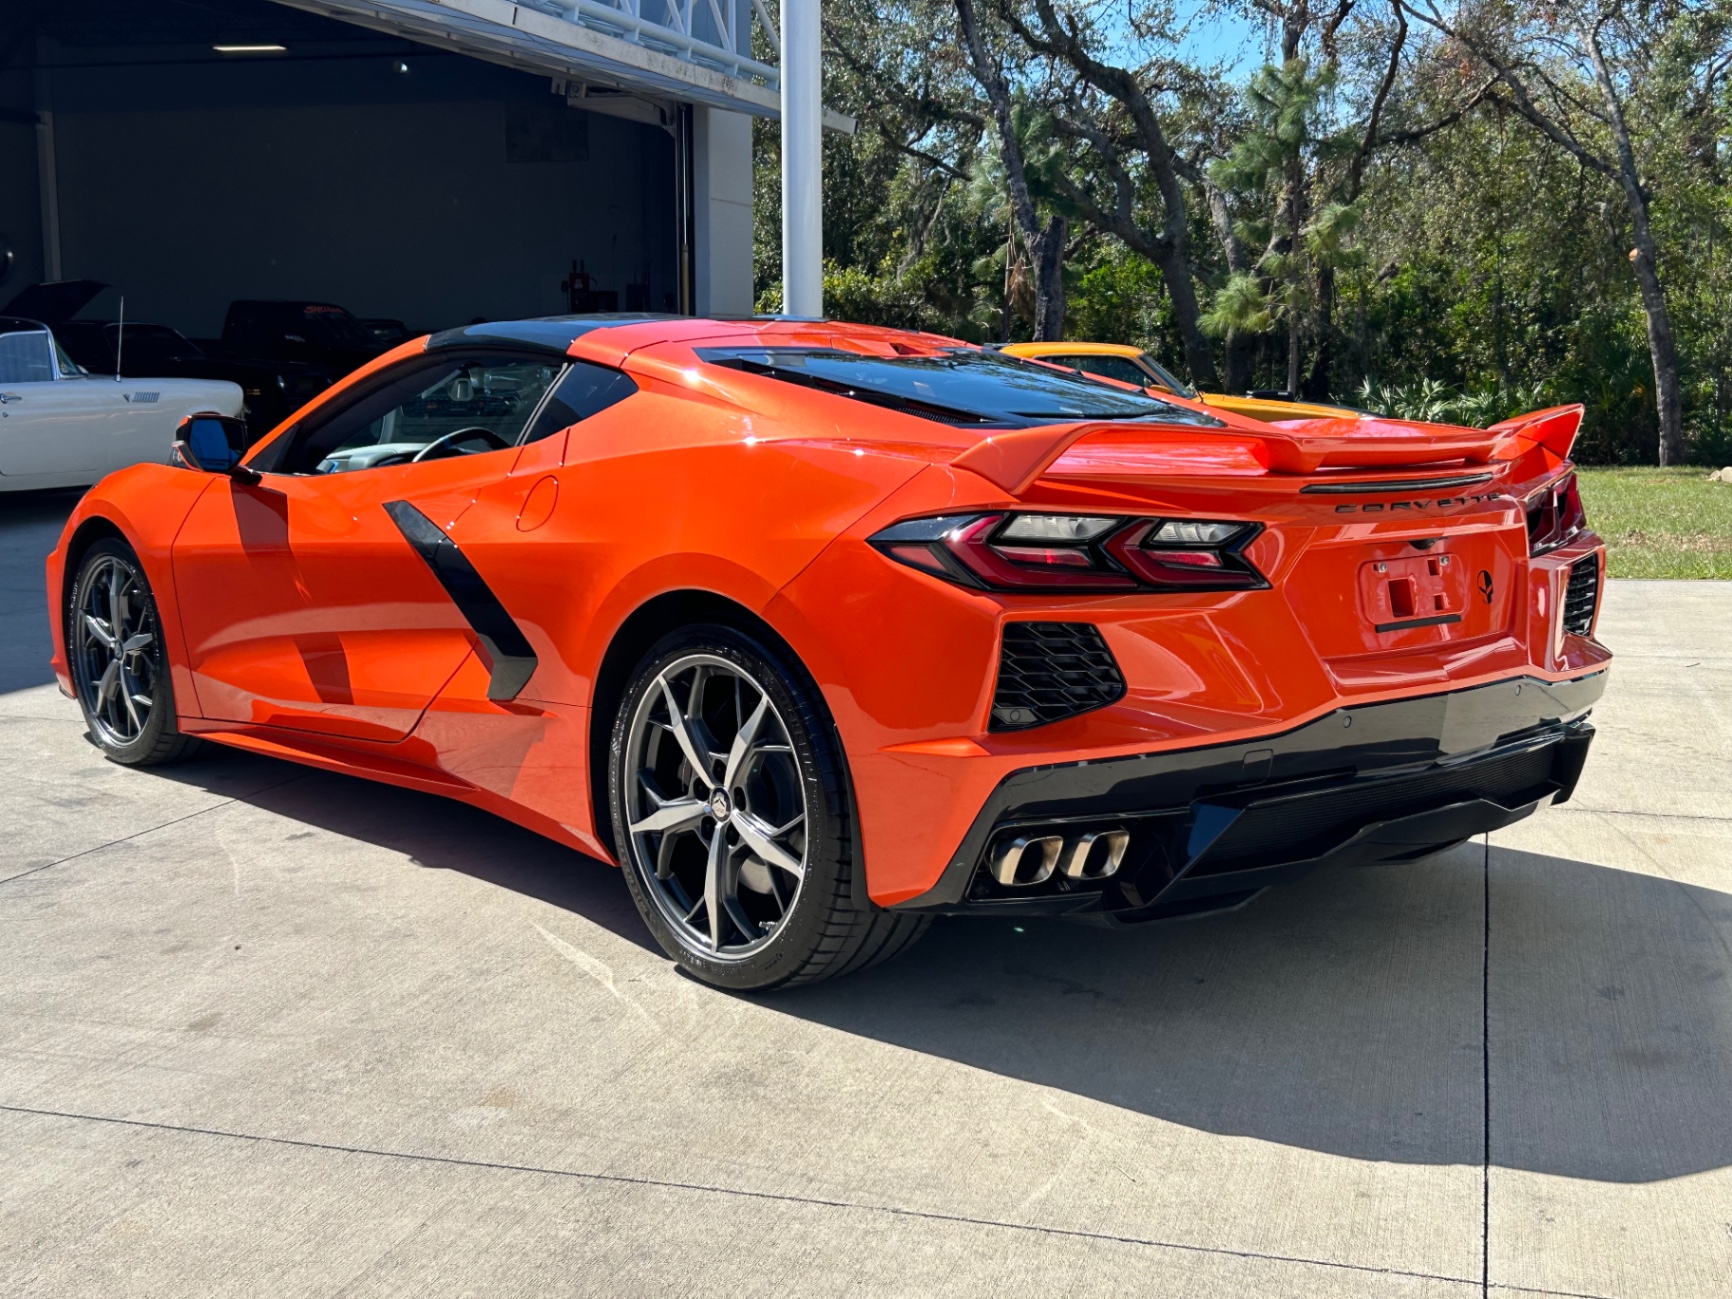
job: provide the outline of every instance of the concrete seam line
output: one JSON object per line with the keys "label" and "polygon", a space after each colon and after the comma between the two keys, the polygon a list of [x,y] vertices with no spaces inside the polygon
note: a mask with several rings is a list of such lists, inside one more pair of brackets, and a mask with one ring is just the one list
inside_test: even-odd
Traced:
{"label": "concrete seam line", "polygon": [[1588,815],[1636,817],[1655,819],[1721,822],[1732,821],[1732,816],[1625,810],[1578,806],[1573,803],[1553,807],[1547,811]]}
{"label": "concrete seam line", "polygon": [[17,873],[0,879],[1,885],[65,864],[173,826],[242,801],[246,797],[252,797],[306,778],[310,773],[298,772],[286,779],[261,788],[246,796],[235,796],[182,816],[70,855]]}
{"label": "concrete seam line", "polygon": [[[267,1136],[159,1122],[0,1104],[0,1112],[55,1118],[259,1143],[293,1148],[459,1167],[478,1168],[587,1181],[730,1196],[813,1207],[847,1210],[1067,1238],[1383,1275],[1473,1285],[1474,1279],[1393,1268],[1165,1241],[885,1205],[675,1181],[644,1176],[593,1172],[346,1145],[300,1139]],[[1582,1295],[1567,1299],[1601,1299],[1605,1297]]]}
{"label": "concrete seam line", "polygon": [[1491,1171],[1491,1097],[1489,1008],[1491,910],[1489,838],[1489,832],[1482,837],[1482,1223],[1482,1296],[1489,1298],[1491,1286],[1489,1275],[1489,1250]]}

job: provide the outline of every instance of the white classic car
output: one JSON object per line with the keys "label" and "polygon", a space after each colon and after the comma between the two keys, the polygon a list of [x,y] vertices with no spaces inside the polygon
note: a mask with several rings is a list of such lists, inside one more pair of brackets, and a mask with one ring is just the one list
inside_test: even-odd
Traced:
{"label": "white classic car", "polygon": [[202,410],[238,417],[244,404],[241,387],[226,381],[180,378],[144,379],[89,375],[66,356],[45,324],[21,318],[0,317],[0,492],[91,485],[114,470],[137,463],[166,461],[182,417]]}

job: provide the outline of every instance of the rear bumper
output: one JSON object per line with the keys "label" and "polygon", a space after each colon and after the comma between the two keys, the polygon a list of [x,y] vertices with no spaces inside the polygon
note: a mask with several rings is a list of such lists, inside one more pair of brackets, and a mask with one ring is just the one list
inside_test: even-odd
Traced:
{"label": "rear bumper", "polygon": [[[1292,731],[1242,743],[1023,769],[1008,776],[995,788],[935,887],[893,909],[948,913],[1100,913],[1124,920],[1150,919],[1229,904],[1328,863],[1405,860],[1517,820],[1572,794],[1593,735],[1584,716],[1604,691],[1606,672],[1558,682],[1523,677],[1467,689],[1336,710]],[[1127,831],[1131,840],[1120,869],[1106,881],[1073,884],[1060,873],[1038,885],[1011,888],[996,883],[986,866],[995,848],[1013,837],[1074,836],[1117,828]]]}

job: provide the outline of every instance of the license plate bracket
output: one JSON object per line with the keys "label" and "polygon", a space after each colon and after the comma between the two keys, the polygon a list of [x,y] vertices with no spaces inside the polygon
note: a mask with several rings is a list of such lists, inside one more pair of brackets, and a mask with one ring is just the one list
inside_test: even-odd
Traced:
{"label": "license plate bracket", "polygon": [[1448,552],[1363,563],[1360,570],[1361,607],[1377,633],[1388,633],[1413,628],[1460,623],[1466,601],[1468,567]]}

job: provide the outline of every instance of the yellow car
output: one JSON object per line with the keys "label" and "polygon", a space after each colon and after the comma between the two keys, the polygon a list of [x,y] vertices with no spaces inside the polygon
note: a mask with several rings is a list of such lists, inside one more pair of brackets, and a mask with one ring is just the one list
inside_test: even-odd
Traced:
{"label": "yellow car", "polygon": [[1142,349],[1128,345],[1074,342],[1030,342],[1004,345],[1001,350],[1006,354],[1070,367],[1085,373],[1156,389],[1265,422],[1297,419],[1355,417],[1360,413],[1347,407],[1273,399],[1257,396],[1235,396],[1217,393],[1200,393],[1186,385]]}

